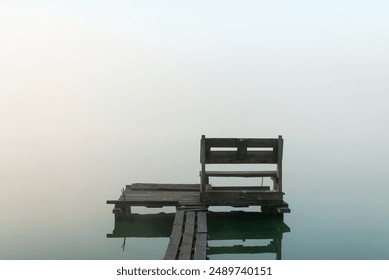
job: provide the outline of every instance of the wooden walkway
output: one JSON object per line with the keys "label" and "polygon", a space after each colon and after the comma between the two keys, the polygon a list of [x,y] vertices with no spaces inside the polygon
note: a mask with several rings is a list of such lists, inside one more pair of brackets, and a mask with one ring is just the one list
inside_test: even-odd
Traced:
{"label": "wooden walkway", "polygon": [[172,232],[170,237],[170,241],[167,248],[164,259],[167,260],[206,260],[207,240],[207,226],[206,213],[205,211],[183,210],[177,210],[175,217]]}

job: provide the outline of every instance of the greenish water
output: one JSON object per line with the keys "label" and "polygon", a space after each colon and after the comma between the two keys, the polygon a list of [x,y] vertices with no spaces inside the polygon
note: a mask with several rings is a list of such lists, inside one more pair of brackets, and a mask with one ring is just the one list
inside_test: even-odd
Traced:
{"label": "greenish water", "polygon": [[[137,226],[123,226],[131,229],[130,234],[115,238],[108,238],[117,228],[112,211],[113,206],[105,204],[107,200],[117,199],[125,185],[138,182],[175,183],[199,183],[199,139],[188,135],[187,140],[194,141],[181,146],[177,144],[171,149],[162,149],[163,145],[157,147],[153,146],[153,138],[144,138],[141,143],[134,143],[127,153],[125,146],[104,146],[100,149],[91,147],[75,150],[47,149],[43,155],[40,149],[22,149],[22,145],[8,152],[8,161],[0,161],[0,222],[0,259],[162,259],[169,240],[171,217],[165,215],[162,223],[159,216],[149,224],[147,216],[158,212],[173,213],[175,208],[150,209],[136,206],[132,212],[141,214]],[[315,141],[304,141],[300,136],[288,137],[284,148],[283,180],[284,200],[288,202],[292,212],[284,215],[284,222],[291,230],[282,233],[280,254],[282,259],[374,259],[389,259],[389,225],[387,215],[389,211],[389,190],[385,181],[386,169],[385,155],[388,151],[382,138],[360,138],[355,144],[342,146],[343,156],[337,156],[339,142],[326,137],[326,147]],[[273,244],[271,238],[262,239],[257,236],[265,228],[259,219],[250,219],[242,225],[251,226],[244,233],[253,233],[253,238],[240,236],[213,238],[212,227],[225,228],[226,233],[239,232],[243,226],[227,218],[228,214],[221,214],[218,219],[209,221],[210,233],[209,244],[210,259],[277,259],[277,254],[273,252],[257,253],[264,247]],[[213,212],[226,212],[239,209],[219,207],[210,210]],[[241,210],[258,213],[260,208],[252,207]],[[170,165],[161,160],[155,160],[155,155],[169,160]],[[159,139],[164,143],[170,143],[170,136]],[[359,150],[367,143],[372,146],[367,149]],[[151,232],[150,236],[143,236],[142,232]]]}
{"label": "greenish water", "polygon": [[[351,212],[347,208],[342,212],[329,214],[329,211],[318,211],[321,205],[311,205],[310,211],[292,203],[292,214],[285,214],[284,220],[261,217],[256,207],[245,208],[243,213],[233,208],[223,207],[212,210],[208,215],[208,255],[209,259],[326,259],[389,259],[389,246],[387,240],[389,229],[388,225],[379,212],[371,216],[365,211],[358,212],[358,208]],[[91,212],[89,216],[85,212],[74,218],[73,224],[67,224],[67,220],[60,217],[53,222],[42,223],[39,227],[28,214],[22,219],[12,222],[19,227],[17,231],[2,235],[0,259],[146,259],[162,259],[168,243],[174,216],[172,208],[153,210],[135,206],[135,211],[142,214],[134,214],[129,221],[115,221],[111,211],[111,206],[107,206],[102,203],[100,217]]]}
{"label": "greenish water", "polygon": [[[259,212],[237,211],[231,211],[229,212],[210,212],[207,214],[208,234],[208,241],[207,258],[212,259],[230,258],[228,256],[235,258],[261,258],[261,255],[267,258],[272,255],[277,259],[281,259],[282,253],[282,240],[283,234],[290,231],[290,228],[283,222],[282,218],[270,218],[262,216]],[[108,238],[117,238],[123,240],[122,251],[131,250],[127,245],[127,240],[134,238],[161,238],[164,243],[171,233],[174,217],[174,213],[159,213],[157,214],[145,214],[141,215],[135,214],[129,217],[127,221],[117,221],[112,234],[107,235]]]}

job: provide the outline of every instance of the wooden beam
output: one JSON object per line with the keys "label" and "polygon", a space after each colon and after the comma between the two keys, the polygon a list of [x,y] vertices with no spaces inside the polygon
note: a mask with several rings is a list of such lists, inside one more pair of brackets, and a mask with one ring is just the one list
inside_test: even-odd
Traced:
{"label": "wooden beam", "polygon": [[184,221],[185,211],[177,211],[175,217],[173,225],[172,233],[170,239],[164,258],[166,260],[175,260],[177,256],[179,247],[181,242]]}
{"label": "wooden beam", "polygon": [[207,170],[206,175],[210,177],[276,177],[277,175],[277,171],[208,171]]}
{"label": "wooden beam", "polygon": [[273,147],[273,138],[259,138],[261,139],[255,138],[206,138],[206,144],[210,146],[211,147],[238,147],[238,142],[243,140],[247,143],[247,147],[269,147],[267,148]]}
{"label": "wooden beam", "polygon": [[197,227],[195,244],[194,249],[193,259],[198,260],[204,260],[206,259],[207,239],[208,230],[207,229],[207,223],[206,212],[196,212],[197,216]]}
{"label": "wooden beam", "polygon": [[179,257],[177,257],[181,260],[190,260],[192,255],[192,248],[194,235],[195,225],[195,212],[191,211],[185,212],[186,214],[185,224],[184,227],[185,227],[179,252]]}
{"label": "wooden beam", "polygon": [[194,260],[204,260],[206,259],[207,251],[207,233],[197,233],[196,236],[196,240],[193,257]]}
{"label": "wooden beam", "polygon": [[249,164],[260,163],[268,163],[270,164],[278,162],[274,160],[273,151],[247,151],[244,153],[239,154],[238,151],[221,151],[210,151],[208,156],[206,157],[205,162],[207,164],[238,164],[245,163]]}
{"label": "wooden beam", "polygon": [[131,185],[128,188],[134,191],[198,191],[198,190],[200,186],[199,184],[168,184],[148,183],[135,183]]}

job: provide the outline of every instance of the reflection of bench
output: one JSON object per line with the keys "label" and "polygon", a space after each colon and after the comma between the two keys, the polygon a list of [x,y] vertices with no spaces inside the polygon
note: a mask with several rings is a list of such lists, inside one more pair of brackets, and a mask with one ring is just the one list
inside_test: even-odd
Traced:
{"label": "reflection of bench", "polygon": [[[267,201],[282,200],[282,166],[283,140],[281,136],[277,138],[207,138],[203,135],[201,141],[201,182],[200,186],[201,198],[203,202],[212,204],[213,198],[217,197],[211,194],[217,192],[220,199],[224,196],[224,201],[230,199],[234,200],[234,196],[239,196],[240,200],[236,200],[231,204],[240,204],[245,205],[246,194],[251,193],[252,197],[247,197],[246,202],[251,201],[256,198],[262,198],[261,205],[265,205]],[[209,177],[270,177],[273,181],[273,186],[272,190],[259,186],[257,188],[241,187],[220,187],[210,188],[209,181]],[[259,164],[274,165],[274,169],[269,171],[268,170],[242,171],[209,171],[205,168],[210,164]]]}

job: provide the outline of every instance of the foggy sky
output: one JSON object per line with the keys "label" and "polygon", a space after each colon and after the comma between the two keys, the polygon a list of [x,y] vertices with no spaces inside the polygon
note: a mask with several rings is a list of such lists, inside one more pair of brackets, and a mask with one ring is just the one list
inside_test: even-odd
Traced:
{"label": "foggy sky", "polygon": [[[198,182],[199,142],[202,134],[214,137],[276,137],[282,134],[285,140],[284,179],[285,191],[291,199],[299,200],[299,191],[316,189],[322,195],[341,189],[355,193],[356,202],[361,202],[367,185],[381,190],[385,198],[389,193],[380,178],[387,170],[388,143],[389,35],[388,2],[382,1],[260,1],[80,1],[0,1],[0,147],[1,209],[11,209],[16,199],[28,206],[38,219],[50,221],[44,210],[58,204],[57,214],[65,218],[82,208],[82,198],[87,197],[96,204],[104,204],[104,199],[115,199],[123,185],[135,182]],[[25,214],[0,211],[3,219],[13,220]]]}

